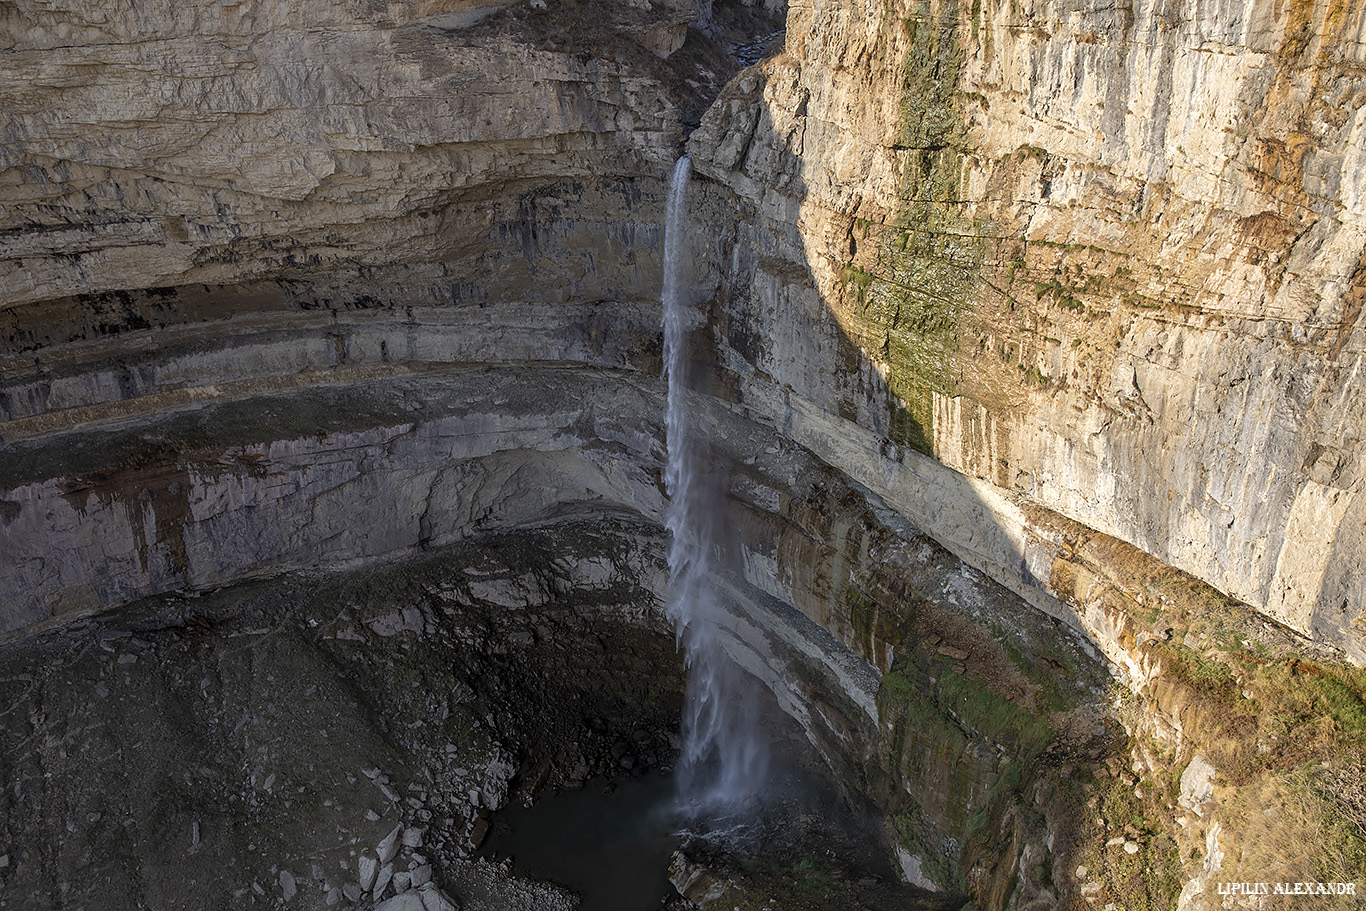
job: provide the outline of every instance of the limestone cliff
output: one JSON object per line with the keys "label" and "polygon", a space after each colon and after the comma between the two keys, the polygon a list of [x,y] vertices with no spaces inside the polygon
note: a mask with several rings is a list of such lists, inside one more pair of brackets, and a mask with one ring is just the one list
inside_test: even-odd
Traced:
{"label": "limestone cliff", "polygon": [[828,455],[856,474],[894,445],[883,475],[936,469],[918,464],[921,452],[983,484],[951,483],[999,516],[1000,535],[928,521],[959,550],[1028,586],[1047,586],[1060,542],[1011,511],[1036,505],[1138,546],[1301,631],[1366,660],[1360,457],[1363,269],[1366,82],[1361,75],[1366,12],[1341,3],[1220,5],[996,3],[906,3],[877,7],[819,1],[793,6],[785,51],[730,86],[690,144],[700,168],[755,204],[742,222],[726,291],[733,367],[767,405],[855,421],[872,433],[864,446]]}
{"label": "limestone cliff", "polygon": [[[1366,657],[1361,431],[1366,284],[1366,12],[1351,3],[850,2],[528,0],[90,5],[0,0],[0,445],[0,629],[19,664],[43,665],[51,641],[106,642],[77,619],[161,593],[226,591],[203,616],[253,637],[250,579],[265,578],[262,614],[326,631],[308,642],[368,667],[375,642],[403,632],[382,673],[409,674],[408,633],[464,634],[472,617],[489,619],[481,649],[542,623],[541,604],[587,590],[588,634],[625,616],[657,648],[663,391],[657,327],[663,180],[681,146],[694,156],[687,286],[706,319],[698,344],[717,372],[699,403],[729,485],[731,654],[775,695],[852,795],[875,801],[903,879],[996,908],[1195,905],[1217,877],[1265,872],[1259,820],[1300,813],[1284,832],[1336,840],[1322,782],[1350,779],[1349,749],[1366,749]],[[418,576],[428,622],[413,624],[389,595],[344,609],[376,632],[362,649],[324,598],[290,613],[274,593],[278,573],[332,570],[348,594],[357,574],[393,562],[384,579]],[[200,641],[176,598],[139,603],[140,655]],[[532,552],[540,582],[493,591],[475,569],[410,568],[426,552],[474,561],[486,545],[506,555],[500,579]],[[59,823],[61,797],[0,803],[10,842]],[[52,902],[53,860],[17,853],[11,881]],[[32,783],[65,754],[21,746],[50,730],[36,706],[19,742]],[[47,671],[38,689],[65,707],[81,701],[61,672]],[[611,610],[595,615],[600,586],[569,579],[611,565]],[[454,797],[462,853],[483,798]],[[763,45],[785,13],[785,43],[721,88]],[[470,772],[503,800],[510,768]],[[565,567],[545,555],[572,537],[588,542]],[[1323,858],[1283,855],[1294,876],[1317,875]],[[71,664],[101,676],[119,669],[100,655]],[[128,697],[161,689],[124,670]],[[450,590],[491,592],[451,607]],[[471,705],[451,725],[480,722]]]}
{"label": "limestone cliff", "polygon": [[[89,9],[80,4],[6,3],[1,15],[5,61],[0,86],[8,123],[0,170],[4,196],[0,258],[4,305],[114,290],[332,276],[340,299],[426,302],[568,291],[594,297],[651,286],[649,271],[599,256],[602,278],[594,281],[590,245],[566,259],[561,277],[530,277],[525,265],[557,235],[594,236],[595,215],[578,198],[589,175],[615,214],[631,200],[633,179],[658,176],[679,136],[679,104],[686,94],[663,56],[679,48],[698,9],[690,1],[614,9],[610,20],[591,2],[509,9],[502,0],[435,0],[407,3],[239,3],[163,6],[130,0]],[[612,227],[630,248],[631,220],[614,218]],[[558,222],[556,229],[535,228],[536,215]],[[572,226],[559,221],[573,205]]]}
{"label": "limestone cliff", "polygon": [[[1073,833],[1097,846],[1055,856],[1088,861],[1051,877],[999,858],[1052,856],[1060,842],[993,812],[965,827],[932,812],[942,830],[899,830],[918,872],[949,838],[964,839],[963,868],[979,901],[1026,906],[1067,896],[1090,903],[1196,907],[1207,884],[1235,869],[1259,869],[1253,807],[1286,817],[1318,764],[1361,743],[1361,675],[1316,663],[1366,660],[1360,462],[1363,239],[1363,11],[1344,4],[1130,5],[930,2],[868,5],[817,1],[792,5],[784,51],[732,81],[688,143],[697,170],[713,179],[702,207],[713,221],[733,212],[734,230],[704,251],[715,273],[716,334],[727,394],[875,492],[955,553],[1088,636],[1137,700],[1120,714],[1131,734],[1131,768],[1091,788],[1098,815]],[[920,705],[949,696],[932,654],[901,654],[884,683],[887,705]],[[1203,749],[1220,751],[1220,799],[1165,796],[1158,781]],[[1333,838],[1333,808],[1299,818],[1274,838],[1292,867],[1314,864],[1287,844]],[[1036,800],[1066,785],[1034,779],[1045,766],[1023,758],[1023,785],[998,770],[993,787]],[[1317,689],[1319,680],[1343,697],[1341,716],[1316,694],[1293,709],[1285,685]],[[935,796],[913,770],[902,784],[922,812]],[[1300,725],[1310,718],[1335,733],[1322,742]],[[1238,602],[1285,626],[1258,623]]]}

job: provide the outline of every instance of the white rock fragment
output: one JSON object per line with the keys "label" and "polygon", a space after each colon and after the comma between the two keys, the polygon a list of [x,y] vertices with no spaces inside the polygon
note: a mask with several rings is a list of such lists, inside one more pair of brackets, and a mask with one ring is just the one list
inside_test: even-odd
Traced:
{"label": "white rock fragment", "polygon": [[402,829],[402,825],[398,824],[380,842],[377,848],[378,859],[381,864],[387,864],[397,855],[398,842]]}
{"label": "white rock fragment", "polygon": [[410,883],[412,888],[420,888],[432,881],[432,869],[430,865],[420,865],[410,873]]}
{"label": "white rock fragment", "polygon": [[392,864],[385,864],[379,871],[372,895],[373,898],[377,899],[381,898],[386,888],[390,883],[393,877],[393,868]]}
{"label": "white rock fragment", "polygon": [[375,906],[373,911],[428,911],[427,907],[419,893],[410,891],[393,897]]}
{"label": "white rock fragment", "polygon": [[396,893],[402,893],[408,891],[411,886],[411,874],[406,871],[395,873],[393,879],[394,889]]}
{"label": "white rock fragment", "polygon": [[1181,775],[1178,804],[1190,810],[1198,816],[1203,816],[1201,806],[1213,798],[1215,768],[1202,754],[1196,754]]}
{"label": "white rock fragment", "polygon": [[421,828],[407,828],[402,835],[402,842],[405,847],[414,848],[418,848],[422,846],[425,829]]}
{"label": "white rock fragment", "polygon": [[424,629],[424,621],[421,611],[414,607],[408,607],[399,611],[393,612],[368,622],[369,628],[381,637],[390,637],[405,632],[422,633]]}
{"label": "white rock fragment", "polygon": [[290,871],[285,870],[280,872],[279,877],[279,883],[281,888],[283,900],[288,901],[292,899],[297,891],[295,879]]}
{"label": "white rock fragment", "polygon": [[378,872],[379,864],[376,859],[363,855],[358,858],[359,883],[362,890],[368,892],[374,884]]}
{"label": "white rock fragment", "polygon": [[417,893],[420,898],[424,911],[458,911],[458,907],[452,899],[433,885],[429,884]]}

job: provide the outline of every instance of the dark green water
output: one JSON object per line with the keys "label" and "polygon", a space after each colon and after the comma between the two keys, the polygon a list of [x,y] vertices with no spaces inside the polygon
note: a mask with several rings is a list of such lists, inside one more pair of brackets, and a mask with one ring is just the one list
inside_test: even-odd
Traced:
{"label": "dark green water", "polygon": [[805,911],[958,911],[963,899],[927,893],[901,882],[878,835],[883,825],[880,814],[849,807],[825,778],[793,764],[777,763],[768,791],[731,817],[690,824],[677,816],[675,782],[669,775],[656,774],[617,782],[608,794],[604,779],[590,780],[582,790],[543,795],[533,807],[511,806],[498,812],[482,853],[497,859],[510,858],[518,874],[559,884],[582,897],[581,911],[658,911],[662,901],[675,893],[666,876],[671,854],[681,846],[688,858],[731,882],[737,902],[747,897]]}
{"label": "dark green water", "polygon": [[604,794],[605,780],[591,780],[581,789],[542,796],[532,807],[510,806],[497,814],[483,853],[496,858],[511,858],[519,874],[556,883],[582,896],[581,911],[654,911],[673,890],[667,879],[668,862],[680,841],[672,834],[677,825],[673,817],[674,788],[672,778],[662,774],[654,774],[618,782],[610,794]]}

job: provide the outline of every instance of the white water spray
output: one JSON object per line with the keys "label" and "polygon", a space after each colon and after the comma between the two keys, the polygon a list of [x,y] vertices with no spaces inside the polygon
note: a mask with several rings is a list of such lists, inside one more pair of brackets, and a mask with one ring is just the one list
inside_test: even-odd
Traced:
{"label": "white water spray", "polygon": [[679,289],[686,190],[690,174],[690,159],[684,155],[673,170],[666,206],[662,303],[664,330],[664,363],[667,380],[666,424],[668,449],[665,482],[670,501],[666,524],[672,536],[668,557],[671,585],[668,613],[684,651],[688,680],[682,723],[682,753],[677,773],[682,811],[695,818],[726,816],[759,792],[767,771],[767,751],[758,723],[755,694],[721,646],[722,625],[731,614],[722,608],[713,576],[721,500],[719,486],[710,482],[707,437],[687,405],[689,385],[687,335],[702,322]]}

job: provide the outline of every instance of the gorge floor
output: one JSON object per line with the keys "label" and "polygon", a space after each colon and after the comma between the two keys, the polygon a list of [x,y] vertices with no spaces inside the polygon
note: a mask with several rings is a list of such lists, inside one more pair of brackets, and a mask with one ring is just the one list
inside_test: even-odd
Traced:
{"label": "gorge floor", "polygon": [[418,886],[432,879],[465,907],[563,907],[556,892],[469,858],[489,816],[515,790],[529,791],[616,768],[627,754],[642,770],[667,761],[683,671],[649,597],[628,579],[632,559],[648,567],[654,544],[638,527],[605,532],[572,524],[450,548],[426,560],[336,576],[293,575],[242,583],[210,594],[157,598],[8,647],[0,697],[7,711],[2,737],[7,783],[0,805],[3,833],[0,902],[11,907],[273,907],[280,898],[302,908],[381,898],[381,882]]}
{"label": "gorge floor", "polygon": [[[578,901],[536,865],[480,842],[503,818],[500,808],[554,792],[525,813],[534,821],[578,793],[577,816],[614,813],[623,801],[602,794],[607,779],[640,812],[668,798],[684,672],[657,599],[647,587],[660,573],[661,540],[655,527],[597,519],[493,535],[383,568],[329,574],[288,574],[203,592],[153,598],[5,646],[0,742],[6,781],[0,796],[0,908],[366,907],[427,900],[423,908],[569,909]],[[738,904],[763,892],[766,907],[822,908],[829,898],[904,891],[892,875],[867,827],[829,823],[839,802],[827,785],[817,810],[807,771],[807,796],[778,788],[746,845],[693,836],[668,869],[679,829],[667,825],[652,861],[651,888],[682,902],[664,878],[685,869],[723,885]],[[629,860],[605,841],[598,846],[600,873]],[[827,853],[832,835],[851,846]],[[870,898],[843,907],[885,907]]]}

